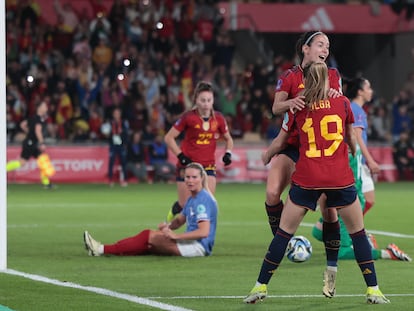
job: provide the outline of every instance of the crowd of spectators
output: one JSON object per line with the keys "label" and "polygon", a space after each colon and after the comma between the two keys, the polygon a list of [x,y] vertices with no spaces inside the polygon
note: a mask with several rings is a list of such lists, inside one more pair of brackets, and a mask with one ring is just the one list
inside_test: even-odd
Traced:
{"label": "crowd of spectators", "polygon": [[168,130],[182,112],[192,106],[192,88],[201,79],[212,81],[216,91],[216,108],[225,114],[235,137],[242,137],[244,132],[253,131],[265,136],[271,117],[270,109],[277,72],[265,70],[265,66],[250,65],[244,70],[236,70],[234,64],[234,46],[230,34],[224,29],[222,17],[214,1],[127,1],[115,0],[109,11],[97,0],[88,0],[93,12],[90,17],[86,12],[76,12],[69,2],[54,1],[54,7],[59,21],[54,25],[46,23],[34,1],[22,0],[7,6],[7,119],[8,141],[12,142],[20,140],[19,122],[33,113],[36,102],[44,99],[49,103],[48,138],[54,142],[95,142],[103,139],[100,130],[100,125],[111,116],[111,111],[116,107],[120,107],[124,118],[129,120],[131,131],[143,131],[153,136]]}
{"label": "crowd of spectators", "polygon": [[[100,142],[106,139],[101,132],[101,125],[109,119],[114,108],[120,107],[124,119],[128,120],[131,132],[142,131],[142,140],[148,142],[167,131],[183,111],[192,107],[192,88],[199,80],[207,80],[213,83],[216,95],[215,108],[225,115],[234,138],[241,138],[247,133],[256,133],[265,141],[274,138],[280,129],[281,118],[272,115],[271,110],[276,82],[280,73],[293,65],[293,61],[278,55],[271,66],[250,63],[244,68],[239,68],[234,60],[235,48],[230,34],[223,26],[222,16],[215,0],[184,0],[180,1],[164,0],[141,1],[135,0],[114,0],[109,10],[98,0],[84,1],[93,9],[90,15],[87,10],[76,11],[68,0],[52,0],[57,18],[57,24],[47,24],[34,0],[23,0],[6,2],[7,112],[7,135],[9,143],[18,142],[22,136],[18,123],[34,113],[36,103],[42,100],[47,101],[49,106],[48,132],[46,136],[53,143],[82,143]],[[402,87],[400,92],[390,103],[378,97],[363,107],[368,111],[369,125],[368,133],[370,142],[394,144],[403,132],[409,133],[409,137],[413,137],[414,101],[414,72]]]}

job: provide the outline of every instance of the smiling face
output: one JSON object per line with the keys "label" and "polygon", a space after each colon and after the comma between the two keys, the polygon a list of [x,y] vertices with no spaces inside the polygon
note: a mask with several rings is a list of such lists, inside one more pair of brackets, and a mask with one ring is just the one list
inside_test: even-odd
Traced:
{"label": "smiling face", "polygon": [[302,46],[302,50],[304,57],[302,63],[302,67],[311,62],[325,62],[329,55],[329,51],[330,45],[328,37],[324,34],[319,34],[312,38],[311,42]]}

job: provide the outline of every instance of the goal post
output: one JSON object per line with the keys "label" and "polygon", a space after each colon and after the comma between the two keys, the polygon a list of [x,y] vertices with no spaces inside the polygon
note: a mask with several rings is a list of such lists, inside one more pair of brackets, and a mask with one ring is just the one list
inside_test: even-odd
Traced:
{"label": "goal post", "polygon": [[6,125],[6,45],[5,30],[6,26],[5,11],[5,1],[0,1],[2,5],[0,9],[0,78],[0,118],[2,126],[0,130],[0,147],[1,151],[0,168],[0,270],[7,270],[7,179],[6,172],[7,150]]}

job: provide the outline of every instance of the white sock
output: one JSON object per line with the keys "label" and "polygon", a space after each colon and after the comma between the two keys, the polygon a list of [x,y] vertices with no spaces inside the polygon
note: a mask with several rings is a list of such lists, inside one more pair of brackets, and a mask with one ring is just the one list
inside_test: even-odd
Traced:
{"label": "white sock", "polygon": [[382,249],[381,252],[381,258],[384,259],[390,259],[392,258],[390,254],[387,250]]}

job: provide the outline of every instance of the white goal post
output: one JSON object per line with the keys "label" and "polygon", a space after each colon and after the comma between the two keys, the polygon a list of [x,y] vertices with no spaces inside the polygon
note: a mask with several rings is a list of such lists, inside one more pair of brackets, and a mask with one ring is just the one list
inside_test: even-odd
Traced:
{"label": "white goal post", "polygon": [[6,26],[5,11],[5,0],[0,1],[2,6],[0,9],[0,64],[0,107],[0,118],[2,126],[0,130],[0,148],[1,152],[0,163],[0,270],[7,270],[7,181],[6,172],[7,150],[6,127],[6,45],[5,30]]}

